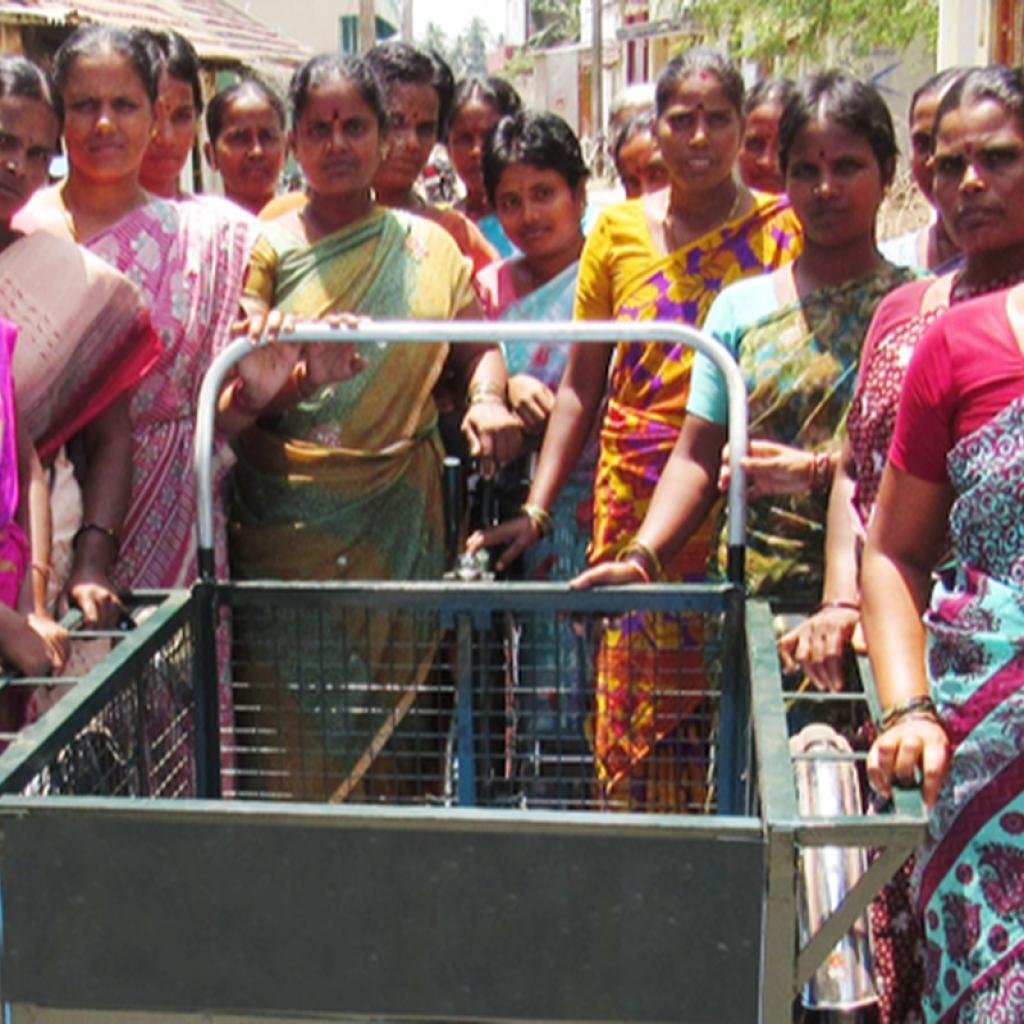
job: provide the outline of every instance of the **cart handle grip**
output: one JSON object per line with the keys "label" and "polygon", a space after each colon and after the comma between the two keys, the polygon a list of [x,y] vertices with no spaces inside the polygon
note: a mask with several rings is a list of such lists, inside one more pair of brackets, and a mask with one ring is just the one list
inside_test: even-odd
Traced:
{"label": "cart handle grip", "polygon": [[[287,335],[287,342],[459,343],[490,342],[513,343],[536,342],[540,332],[545,341],[580,343],[651,342],[688,347],[709,357],[725,379],[728,398],[728,432],[731,471],[727,505],[728,513],[729,579],[743,583],[743,552],[746,529],[746,480],[740,463],[746,453],[748,414],[745,382],[733,355],[710,335],[691,326],[659,321],[627,322],[582,322],[508,323],[484,321],[369,321],[337,327],[315,322],[298,323]],[[204,377],[199,396],[194,452],[194,464],[197,482],[199,563],[202,579],[214,580],[212,462],[217,399],[229,370],[254,348],[249,338],[240,338],[223,349],[213,360]]]}

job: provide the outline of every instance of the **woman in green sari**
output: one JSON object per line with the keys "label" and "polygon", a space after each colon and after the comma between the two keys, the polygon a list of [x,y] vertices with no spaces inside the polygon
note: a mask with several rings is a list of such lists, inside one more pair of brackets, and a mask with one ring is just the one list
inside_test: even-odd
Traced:
{"label": "woman in green sari", "polygon": [[[703,326],[736,355],[747,382],[752,442],[745,464],[749,479],[747,583],[751,592],[810,605],[818,600],[822,574],[825,513],[833,466],[854,389],[861,344],[877,303],[912,274],[884,262],[875,245],[875,215],[895,168],[896,144],[888,107],[874,88],[835,71],[804,79],[786,105],[780,127],[780,155],[790,199],[804,230],[804,252],[792,263],[772,273],[730,284],[714,302]],[[676,446],[659,480],[643,523],[617,560],[596,566],[574,581],[575,586],[653,581],[699,527],[718,496],[726,433],[725,383],[707,357],[696,357],[686,415]],[[625,744],[650,714],[641,695],[612,694],[612,731]],[[724,544],[710,556],[714,574],[725,570]]]}
{"label": "woman in green sari", "polygon": [[[501,463],[518,445],[518,422],[505,406],[506,370],[496,346],[356,344],[354,353],[327,346],[277,344],[242,362],[235,387],[228,393],[228,411],[250,425],[237,440],[231,528],[232,572],[239,578],[338,580],[437,579],[443,572],[442,456],[433,389],[447,363],[469,391],[464,426],[473,454]],[[253,253],[245,292],[247,307],[254,316],[272,310],[306,320],[351,312],[380,320],[480,318],[468,263],[443,228],[406,212],[376,206],[370,187],[386,145],[383,96],[372,70],[361,60],[323,56],[304,64],[292,81],[292,147],[308,181],[309,203],[268,224]],[[270,685],[277,709],[265,709],[254,728],[276,730],[282,749],[273,766],[293,794],[339,797],[372,789],[371,765],[390,742],[389,756],[398,758],[392,738],[418,697],[437,648],[437,624],[421,617],[372,611],[331,621],[326,639],[269,609],[235,620],[244,680]],[[356,376],[339,381],[338,358],[355,360]]]}

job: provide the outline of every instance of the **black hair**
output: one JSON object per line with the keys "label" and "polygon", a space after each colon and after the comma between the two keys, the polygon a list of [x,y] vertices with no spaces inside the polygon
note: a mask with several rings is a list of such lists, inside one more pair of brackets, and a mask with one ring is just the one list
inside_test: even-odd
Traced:
{"label": "black hair", "polygon": [[186,83],[190,86],[193,98],[193,105],[197,116],[202,116],[204,101],[200,73],[200,60],[194,47],[185,37],[173,30],[140,30],[140,34],[156,49],[159,70],[165,70],[170,77]]}
{"label": "black hair", "polygon": [[482,169],[487,195],[494,206],[495,193],[503,173],[512,163],[524,163],[539,169],[552,170],[560,174],[574,193],[589,175],[577,137],[569,125],[559,115],[526,110],[503,118],[488,135],[482,158]]}
{"label": "black hair", "polygon": [[745,91],[742,76],[736,64],[724,55],[713,49],[702,47],[693,47],[674,57],[662,71],[657,80],[655,100],[658,115],[663,114],[669,102],[683,80],[696,74],[711,73],[717,78],[728,99],[740,117],[744,116],[744,103]]}
{"label": "black hair", "polygon": [[288,95],[293,127],[298,122],[308,102],[310,90],[325,81],[335,78],[351,83],[374,115],[382,133],[386,130],[387,116],[384,88],[370,62],[362,56],[350,55],[322,54],[308,60],[296,70],[291,79]]}
{"label": "black hair", "polygon": [[446,133],[455,90],[454,76],[447,62],[433,50],[423,50],[401,41],[390,41],[375,45],[366,54],[366,58],[387,92],[396,83],[427,85],[433,88],[438,96],[438,137],[442,138]]}
{"label": "black hair", "polygon": [[479,101],[493,108],[500,118],[516,114],[523,110],[523,103],[519,94],[511,84],[505,80],[494,76],[472,76],[459,80],[455,89],[451,113],[453,120],[468,102]]}
{"label": "black hair", "polygon": [[620,152],[634,137],[650,132],[653,136],[654,128],[655,111],[653,107],[635,115],[625,122],[616,134],[611,147],[611,154],[614,162],[618,164]]}
{"label": "black hair", "polygon": [[919,101],[925,96],[934,95],[941,97],[953,82],[964,73],[965,68],[953,67],[939,72],[931,76],[914,90],[909,107],[909,117],[913,118],[914,112]]}
{"label": "black hair", "polygon": [[746,94],[745,103],[745,113],[748,115],[761,106],[771,103],[777,103],[784,108],[796,87],[795,82],[787,77],[777,76],[770,76],[758,80]]}
{"label": "black hair", "polygon": [[933,137],[937,136],[942,117],[966,104],[973,104],[986,100],[992,100],[1000,104],[1016,121],[1019,127],[1024,130],[1024,68],[1000,65],[966,69],[946,90],[939,104],[936,114]]}
{"label": "black hair", "polygon": [[118,28],[106,25],[89,25],[78,28],[59,47],[54,57],[54,81],[58,92],[63,94],[75,64],[80,57],[114,53],[127,59],[141,82],[147,95],[153,104],[158,98],[160,67],[156,61],[152,45],[139,30]]}
{"label": "black hair", "polygon": [[870,146],[881,171],[884,184],[891,183],[895,171],[898,149],[892,118],[887,104],[875,87],[840,70],[830,70],[809,75],[798,82],[783,111],[779,126],[779,158],[781,170],[786,173],[792,148],[799,134],[812,118],[821,117],[839,125],[847,131],[866,140]]}
{"label": "black hair", "polygon": [[60,95],[48,73],[42,68],[23,56],[12,54],[1,54],[0,59],[0,98],[9,97],[19,97],[38,101],[49,107],[54,113],[60,126],[63,119],[63,105]]}
{"label": "black hair", "polygon": [[263,79],[250,75],[233,84],[222,89],[213,97],[207,107],[205,120],[208,138],[214,143],[223,129],[226,112],[230,104],[247,93],[256,93],[272,107],[282,129],[287,127],[287,114],[285,104],[277,93]]}

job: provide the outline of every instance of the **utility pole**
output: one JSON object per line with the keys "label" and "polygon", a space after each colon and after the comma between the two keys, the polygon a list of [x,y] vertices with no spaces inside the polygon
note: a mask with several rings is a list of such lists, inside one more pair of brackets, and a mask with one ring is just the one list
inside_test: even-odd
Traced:
{"label": "utility pole", "polygon": [[602,0],[592,0],[592,109],[595,146],[592,169],[596,178],[603,176],[605,160],[603,74],[603,43]]}
{"label": "utility pole", "polygon": [[364,54],[376,44],[376,21],[374,0],[359,0],[359,53]]}

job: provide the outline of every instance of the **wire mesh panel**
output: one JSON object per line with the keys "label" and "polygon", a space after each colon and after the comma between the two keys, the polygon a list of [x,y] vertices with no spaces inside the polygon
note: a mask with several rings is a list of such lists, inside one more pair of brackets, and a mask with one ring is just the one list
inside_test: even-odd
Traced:
{"label": "wire mesh panel", "polygon": [[478,806],[678,812],[714,811],[725,628],[723,588],[674,593],[671,587],[613,599],[571,592],[564,588],[504,584],[334,587],[232,585],[222,591],[232,610],[234,644],[231,669],[236,745],[233,787],[241,797],[399,803],[473,804]]}
{"label": "wire mesh panel", "polygon": [[139,603],[134,610],[135,627],[129,632],[83,632],[72,635],[72,661],[96,659],[89,649],[99,646],[107,655],[79,678],[22,683],[27,687],[60,691],[39,718],[13,738],[0,757],[0,792],[22,792],[32,795],[80,795],[186,797],[195,794],[195,735],[193,681],[193,626],[186,593]]}

